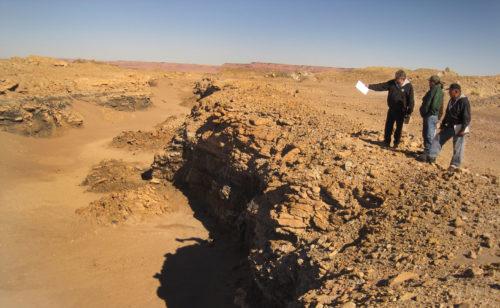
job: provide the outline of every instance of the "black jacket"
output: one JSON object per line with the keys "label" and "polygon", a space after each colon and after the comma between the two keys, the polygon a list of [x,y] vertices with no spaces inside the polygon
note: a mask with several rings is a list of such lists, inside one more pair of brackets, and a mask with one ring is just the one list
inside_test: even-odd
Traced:
{"label": "black jacket", "polygon": [[451,100],[449,101],[447,106],[445,115],[441,125],[441,128],[449,127],[460,124],[462,125],[462,131],[470,124],[471,120],[471,112],[469,100],[466,96],[461,96],[458,100],[454,102]]}
{"label": "black jacket", "polygon": [[409,115],[413,112],[414,104],[414,97],[413,88],[411,83],[407,82],[401,87],[397,84],[394,79],[383,83],[375,84],[370,84],[368,88],[375,91],[388,91],[387,101],[389,108],[394,111],[399,112],[405,115]]}

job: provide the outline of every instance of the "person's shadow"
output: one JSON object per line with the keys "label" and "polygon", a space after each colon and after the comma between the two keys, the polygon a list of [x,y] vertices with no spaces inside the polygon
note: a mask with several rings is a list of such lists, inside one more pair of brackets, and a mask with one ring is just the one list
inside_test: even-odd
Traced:
{"label": "person's shadow", "polygon": [[206,215],[203,206],[191,199],[190,204],[195,213],[195,217],[202,222],[210,232],[210,240],[198,238],[177,238],[179,242],[192,244],[177,249],[174,254],[169,253],[165,255],[165,259],[161,271],[153,276],[161,282],[156,294],[163,300],[169,308],[200,307],[237,307],[234,302],[238,293],[237,289],[249,281],[249,276],[245,249],[226,233],[215,229],[212,219]]}
{"label": "person's shadow", "polygon": [[238,268],[241,258],[237,250],[222,243],[213,243],[197,238],[179,239],[177,241],[193,241],[192,245],[180,248],[173,254],[166,254],[164,263],[161,272],[154,276],[161,282],[156,294],[167,303],[165,304],[170,308],[193,307],[235,307],[234,300]]}

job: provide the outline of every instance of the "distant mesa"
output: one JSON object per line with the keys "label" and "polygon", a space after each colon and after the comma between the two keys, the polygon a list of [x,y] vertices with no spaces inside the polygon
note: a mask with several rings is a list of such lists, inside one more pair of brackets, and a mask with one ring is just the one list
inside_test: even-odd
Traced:
{"label": "distant mesa", "polygon": [[322,66],[297,65],[289,64],[267,63],[262,62],[240,63],[225,63],[221,65],[213,65],[195,64],[183,63],[161,62],[124,61],[108,61],[107,63],[126,68],[141,69],[158,69],[166,71],[177,72],[209,73],[216,73],[225,69],[244,69],[262,71],[269,71],[292,72],[298,71],[321,72],[328,71],[345,70],[345,68],[330,67]]}

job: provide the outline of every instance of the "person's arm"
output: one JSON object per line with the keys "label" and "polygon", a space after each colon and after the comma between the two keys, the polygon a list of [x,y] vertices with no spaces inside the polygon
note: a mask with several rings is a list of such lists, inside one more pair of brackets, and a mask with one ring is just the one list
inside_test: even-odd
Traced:
{"label": "person's arm", "polygon": [[428,91],[423,98],[422,106],[421,106],[420,110],[422,117],[424,117],[428,114],[433,96],[434,95],[433,90],[434,89],[432,89]]}
{"label": "person's arm", "polygon": [[411,115],[414,109],[414,94],[413,87],[410,83],[408,86],[409,89],[407,95],[407,102],[408,102],[406,114],[409,116]]}
{"label": "person's arm", "polygon": [[433,86],[426,96],[422,107],[422,115],[425,116],[430,112],[432,112],[436,111],[439,107],[438,107],[441,102],[442,104],[442,92],[438,86]]}
{"label": "person's arm", "polygon": [[464,107],[462,111],[462,126],[461,130],[458,134],[459,136],[463,136],[465,133],[465,129],[469,126],[471,119],[471,115],[470,104],[468,100],[468,98],[464,98]]}
{"label": "person's arm", "polygon": [[440,106],[438,114],[438,120],[442,120],[444,115],[444,94],[441,89],[440,94],[441,92],[440,102],[439,100]]}
{"label": "person's arm", "polygon": [[[445,123],[446,125],[449,111],[450,110],[446,107],[444,107],[445,109],[445,113],[440,125],[440,129],[444,129],[445,127]],[[443,101],[443,106],[444,106],[444,102]]]}
{"label": "person's arm", "polygon": [[377,91],[388,91],[390,84],[391,81],[389,81],[387,82],[375,84],[369,84],[368,87],[370,90]]}

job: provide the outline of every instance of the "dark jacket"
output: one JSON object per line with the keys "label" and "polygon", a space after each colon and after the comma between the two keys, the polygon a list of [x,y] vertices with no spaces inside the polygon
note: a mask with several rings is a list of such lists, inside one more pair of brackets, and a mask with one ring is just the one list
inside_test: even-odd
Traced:
{"label": "dark jacket", "polygon": [[420,113],[422,117],[427,117],[433,115],[438,115],[440,118],[442,115],[442,109],[441,109],[443,102],[443,92],[442,88],[440,84],[433,86],[425,95],[423,98],[422,104],[420,108]]}
{"label": "dark jacket", "polygon": [[470,124],[471,120],[471,113],[469,100],[466,96],[462,96],[455,101],[451,100],[449,101],[447,106],[445,115],[440,128],[452,127],[455,125],[462,124],[462,131]]}
{"label": "dark jacket", "polygon": [[409,115],[413,112],[414,104],[414,97],[413,88],[410,82],[406,82],[401,88],[397,83],[394,79],[383,83],[375,84],[370,84],[368,88],[375,91],[388,91],[387,103],[390,109],[397,112],[401,113],[405,115]]}

